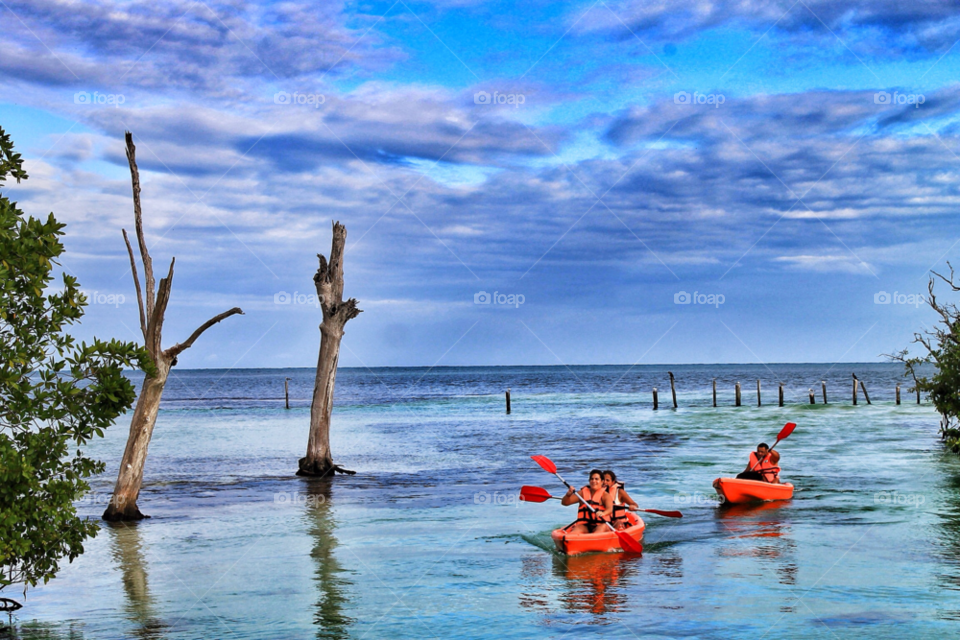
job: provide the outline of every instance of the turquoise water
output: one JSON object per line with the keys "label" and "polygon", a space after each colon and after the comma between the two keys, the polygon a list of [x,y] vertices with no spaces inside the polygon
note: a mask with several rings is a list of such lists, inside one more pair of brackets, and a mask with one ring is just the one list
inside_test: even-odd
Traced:
{"label": "turquoise water", "polygon": [[[670,409],[667,367],[554,367],[341,370],[332,438],[336,460],[359,475],[317,482],[292,475],[306,446],[311,370],[179,371],[169,385],[151,447],[140,508],[153,517],[135,525],[105,527],[83,554],[48,585],[31,590],[16,620],[16,636],[27,638],[547,638],[562,637],[805,638],[944,637],[960,632],[960,462],[939,448],[935,411],[903,391],[904,405],[892,403],[899,366],[844,365],[676,366],[679,410]],[[614,467],[642,507],[683,510],[682,521],[648,515],[643,558],[609,554],[564,559],[551,551],[550,530],[573,519],[573,510],[559,505],[516,503],[518,486],[531,483],[561,494],[562,486],[528,459],[534,453],[549,455],[568,479],[580,485],[591,466]],[[792,502],[745,509],[717,507],[710,481],[742,470],[749,452],[761,439],[771,442],[786,421],[797,422],[796,432],[781,444],[783,479],[798,486]],[[109,494],[127,433],[124,421],[91,449],[109,465],[80,511],[98,517]],[[851,371],[866,383],[873,405],[850,406]],[[283,410],[283,378],[290,376],[293,409]],[[740,380],[745,407],[733,408],[733,384]],[[513,414],[504,415],[502,391],[512,387]],[[721,408],[711,406],[710,384],[717,376]],[[776,385],[784,382],[787,407],[776,407]],[[661,410],[651,410],[650,387],[659,386]],[[830,405],[821,405],[819,383],[827,379]],[[763,379],[763,407],[756,407],[756,378]],[[807,390],[815,385],[818,405],[807,405]]]}

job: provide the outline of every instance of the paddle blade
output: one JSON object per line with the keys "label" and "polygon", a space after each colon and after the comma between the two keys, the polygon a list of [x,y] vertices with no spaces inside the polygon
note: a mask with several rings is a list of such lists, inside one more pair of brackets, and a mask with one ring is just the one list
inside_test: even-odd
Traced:
{"label": "paddle blade", "polygon": [[778,435],[777,440],[782,440],[788,437],[793,432],[796,427],[796,423],[788,422],[783,428]]}
{"label": "paddle blade", "polygon": [[548,458],[545,456],[540,455],[531,456],[532,461],[533,460],[547,472],[555,474],[557,471],[556,465]]}
{"label": "paddle blade", "polygon": [[620,541],[621,547],[625,552],[638,554],[642,554],[643,550],[642,544],[635,540],[628,534],[622,531],[617,531],[617,535]]}
{"label": "paddle blade", "polygon": [[525,485],[521,487],[519,499],[523,501],[538,503],[544,502],[552,497],[547,490],[540,487],[530,486]]}
{"label": "paddle blade", "polygon": [[651,513],[667,517],[676,518],[683,518],[681,511],[665,511],[653,509],[641,509],[640,511]]}

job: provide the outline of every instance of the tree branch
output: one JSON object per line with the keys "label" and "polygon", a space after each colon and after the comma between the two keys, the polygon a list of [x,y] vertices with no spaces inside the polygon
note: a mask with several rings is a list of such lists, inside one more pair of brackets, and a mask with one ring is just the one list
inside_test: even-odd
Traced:
{"label": "tree branch", "polygon": [[155,305],[149,320],[148,327],[147,348],[155,359],[162,351],[161,341],[162,339],[162,327],[164,319],[165,310],[169,300],[176,257],[172,258],[167,277],[161,279]]}
{"label": "tree branch", "polygon": [[235,307],[216,316],[207,321],[193,332],[189,338],[183,343],[178,343],[166,350],[165,354],[169,357],[173,358],[192,346],[195,340],[204,332],[215,324],[233,315],[245,315],[239,307]]}
{"label": "tree branch", "polygon": [[130,245],[126,231],[122,229],[123,235],[128,252],[137,295],[140,323],[142,333],[145,341],[147,337],[147,329],[145,317],[145,313],[139,278],[131,245]]}
{"label": "tree branch", "polygon": [[155,282],[151,259],[146,244],[143,231],[139,174],[135,156],[135,146],[132,139],[132,132],[125,131],[126,153],[131,174],[133,193],[135,221],[135,228],[140,252],[144,267],[146,292],[146,314],[148,318],[153,316]]}

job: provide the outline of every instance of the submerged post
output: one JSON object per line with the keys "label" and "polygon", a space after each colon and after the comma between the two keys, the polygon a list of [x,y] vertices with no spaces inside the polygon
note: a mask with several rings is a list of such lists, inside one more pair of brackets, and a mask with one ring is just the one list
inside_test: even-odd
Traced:
{"label": "submerged post", "polygon": [[823,404],[827,404],[827,396],[826,385],[825,381],[821,381],[822,391]]}
{"label": "submerged post", "polygon": [[285,377],[284,383],[285,401],[285,408],[289,410],[290,409],[289,400],[289,396],[288,383],[291,378]]}
{"label": "submerged post", "polygon": [[761,382],[758,378],[757,383],[757,406],[760,407],[761,405]]}
{"label": "submerged post", "polygon": [[506,414],[510,415],[511,411],[511,391],[509,387],[505,392],[506,402]]}
{"label": "submerged post", "polygon": [[811,389],[813,388],[809,389],[809,401],[811,405],[815,405],[815,395],[813,389]]}
{"label": "submerged post", "polygon": [[735,388],[735,406],[740,408],[741,404],[741,389],[740,382],[737,382]]}
{"label": "submerged post", "polygon": [[656,410],[658,409],[658,392],[657,388],[653,388],[653,409]]}
{"label": "submerged post", "polygon": [[920,393],[919,385],[917,385],[916,387],[916,391],[917,405],[921,404],[921,400]]}
{"label": "submerged post", "polygon": [[900,384],[896,384],[896,405],[900,405],[901,403]]}
{"label": "submerged post", "polygon": [[676,396],[674,375],[672,372],[668,372],[670,379],[673,407],[675,410],[678,406]]}
{"label": "submerged post", "polygon": [[[866,400],[868,404],[872,404],[869,397],[865,384],[860,381],[857,379],[858,383],[864,394]],[[854,377],[856,380],[856,377],[854,373]]]}
{"label": "submerged post", "polygon": [[713,381],[712,385],[713,407],[716,408],[717,406],[717,393],[716,378],[714,378]]}
{"label": "submerged post", "polygon": [[784,405],[784,397],[783,386],[781,383],[779,386],[779,407],[783,407]]}
{"label": "submerged post", "polygon": [[857,405],[858,381],[854,373],[853,378],[853,382],[852,401],[853,405]]}

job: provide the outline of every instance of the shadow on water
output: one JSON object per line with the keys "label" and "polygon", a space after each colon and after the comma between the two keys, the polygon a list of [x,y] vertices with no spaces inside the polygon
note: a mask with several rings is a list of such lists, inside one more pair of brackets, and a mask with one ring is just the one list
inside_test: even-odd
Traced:
{"label": "shadow on water", "polygon": [[348,592],[353,583],[344,577],[344,570],[334,554],[338,541],[334,534],[336,527],[332,506],[332,483],[329,478],[307,480],[305,491],[309,497],[305,513],[310,535],[314,540],[310,555],[316,565],[315,578],[319,592],[314,615],[314,621],[317,627],[316,638],[327,640],[340,640],[348,637],[349,627],[355,621],[343,614],[343,609],[350,599]]}
{"label": "shadow on water", "polygon": [[149,590],[147,566],[144,558],[143,545],[138,523],[107,523],[106,528],[110,539],[111,555],[121,573],[121,577],[125,598],[124,610],[125,616],[137,627],[133,633],[134,637],[146,640],[156,640],[164,637],[167,627],[155,612],[155,601]]}

